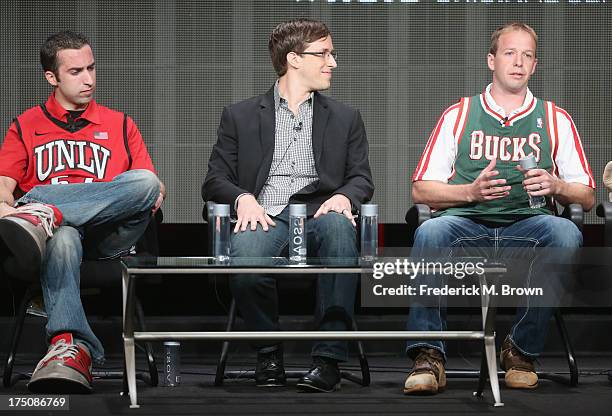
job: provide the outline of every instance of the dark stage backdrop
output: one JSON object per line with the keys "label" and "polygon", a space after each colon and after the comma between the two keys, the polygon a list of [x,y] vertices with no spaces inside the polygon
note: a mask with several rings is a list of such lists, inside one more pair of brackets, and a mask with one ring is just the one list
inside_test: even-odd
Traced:
{"label": "dark stage backdrop", "polygon": [[[375,201],[381,205],[381,220],[388,223],[402,223],[405,210],[411,204],[409,179],[439,114],[462,96],[480,93],[491,77],[485,62],[491,30],[506,21],[520,19],[532,25],[540,35],[539,65],[530,87],[537,96],[555,101],[571,113],[578,127],[598,185],[604,165],[612,156],[611,124],[612,13],[606,1],[320,1],[277,0],[273,1],[148,1],[66,1],[9,1],[1,3],[0,46],[0,124],[5,131],[15,114],[44,101],[49,91],[38,62],[38,47],[50,33],[63,29],[80,30],[91,37],[98,64],[98,101],[131,114],[139,126],[169,194],[165,209],[166,223],[192,223],[201,221],[200,188],[223,106],[266,91],[276,79],[267,53],[267,37],[274,26],[282,20],[303,16],[323,20],[330,27],[340,59],[329,94],[362,110],[370,142],[370,158],[376,185]],[[605,193],[600,187],[597,200],[603,200]],[[588,222],[597,222],[593,213],[589,215]]]}

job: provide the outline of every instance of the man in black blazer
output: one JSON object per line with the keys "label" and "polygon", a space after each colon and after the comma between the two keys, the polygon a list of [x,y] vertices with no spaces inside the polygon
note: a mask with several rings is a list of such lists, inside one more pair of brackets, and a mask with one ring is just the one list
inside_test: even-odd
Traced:
{"label": "man in black blazer", "polygon": [[[230,204],[237,219],[231,242],[231,257],[262,257],[286,255],[289,237],[288,215],[291,202],[307,204],[307,231],[308,255],[320,257],[339,264],[355,264],[358,256],[354,214],[374,193],[368,157],[368,145],[364,126],[359,111],[318,93],[331,87],[331,72],[337,65],[330,32],[323,23],[306,19],[296,19],[279,24],[271,34],[269,42],[270,55],[279,79],[267,93],[224,108],[218,132],[218,140],[212,151],[202,192],[203,200]],[[275,278],[265,275],[237,275],[230,279],[230,286],[240,312],[249,330],[278,331],[278,303]],[[347,330],[342,316],[345,311],[352,318],[358,276],[326,275],[318,279],[316,315],[322,322],[320,330]],[[313,364],[310,370],[298,383],[298,388],[305,391],[333,391],[341,385],[338,363],[348,359],[346,342],[316,342],[312,350]],[[258,386],[274,386],[286,384],[281,344],[272,340],[255,344],[258,354],[256,381]]]}

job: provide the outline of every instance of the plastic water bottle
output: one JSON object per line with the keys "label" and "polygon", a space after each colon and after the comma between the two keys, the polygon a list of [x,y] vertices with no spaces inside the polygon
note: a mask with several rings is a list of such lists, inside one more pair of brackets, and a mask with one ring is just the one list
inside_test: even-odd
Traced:
{"label": "plastic water bottle", "polygon": [[306,264],[307,260],[306,220],[307,216],[307,206],[304,204],[290,204],[289,221],[289,259],[292,264]]}
{"label": "plastic water bottle", "polygon": [[224,264],[225,263],[229,263],[230,257],[230,206],[227,204],[215,204],[213,211],[213,255],[215,258],[216,263]]}
{"label": "plastic water bottle", "polygon": [[361,256],[362,262],[371,262],[375,260],[378,254],[378,204],[363,204],[361,207]]}
{"label": "plastic water bottle", "polygon": [[[519,163],[522,168],[527,171],[532,169],[536,169],[538,167],[533,153],[530,153],[529,155],[519,160]],[[535,196],[529,195],[529,206],[534,209],[539,208],[546,206],[546,198],[543,196]]]}

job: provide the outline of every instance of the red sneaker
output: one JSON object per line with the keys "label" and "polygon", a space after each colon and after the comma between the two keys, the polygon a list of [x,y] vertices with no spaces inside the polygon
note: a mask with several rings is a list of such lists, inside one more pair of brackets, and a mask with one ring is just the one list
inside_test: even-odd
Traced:
{"label": "red sneaker", "polygon": [[46,242],[53,234],[53,229],[58,228],[62,221],[62,214],[55,206],[36,203],[30,203],[17,208],[15,212],[0,219],[0,246],[3,252],[6,248],[24,273],[38,275],[39,269],[43,261],[46,250]]}
{"label": "red sneaker", "polygon": [[93,390],[91,384],[92,380],[91,371],[91,358],[88,349],[82,344],[73,342],[72,334],[64,333],[53,337],[47,353],[38,364],[27,386],[29,390],[35,393],[70,394],[76,394],[89,393]]}

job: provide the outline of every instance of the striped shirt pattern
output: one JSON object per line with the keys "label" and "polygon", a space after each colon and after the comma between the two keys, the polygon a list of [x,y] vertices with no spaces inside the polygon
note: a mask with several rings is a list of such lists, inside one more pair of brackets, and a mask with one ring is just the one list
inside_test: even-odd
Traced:
{"label": "striped shirt pattern", "polygon": [[275,143],[272,163],[268,177],[257,199],[259,204],[263,207],[268,215],[273,216],[279,215],[287,205],[291,196],[312,183],[318,180],[318,176],[315,166],[312,144],[312,126],[314,93],[310,95],[308,99],[300,104],[297,115],[293,114],[289,108],[286,100],[279,95],[278,80],[274,88],[275,118]]}

